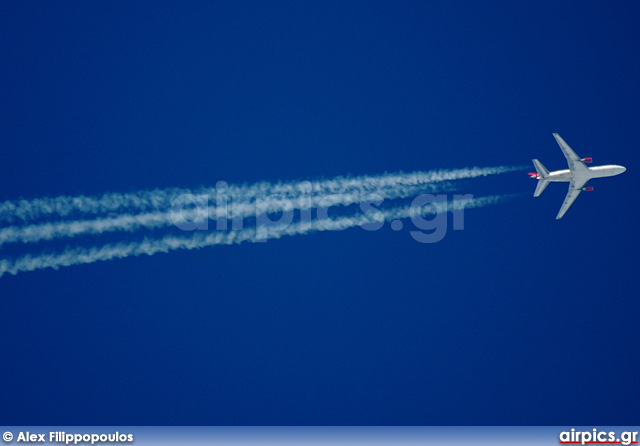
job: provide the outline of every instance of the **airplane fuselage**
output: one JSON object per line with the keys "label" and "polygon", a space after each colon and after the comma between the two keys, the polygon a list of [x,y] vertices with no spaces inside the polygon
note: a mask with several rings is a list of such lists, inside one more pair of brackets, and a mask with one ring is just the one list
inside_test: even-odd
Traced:
{"label": "airplane fuselage", "polygon": [[567,194],[558,214],[555,219],[561,219],[582,191],[592,191],[594,187],[585,185],[592,179],[615,176],[625,172],[626,168],[619,165],[607,165],[591,167],[586,166],[594,160],[590,157],[580,158],[566,142],[561,138],[559,134],[555,133],[553,135],[556,140],[566,159],[568,164],[568,169],[560,170],[549,172],[538,159],[532,159],[536,172],[530,172],[529,177],[539,180],[534,193],[534,197],[539,197],[550,182],[568,182],[569,186]]}
{"label": "airplane fuselage", "polygon": [[560,170],[549,172],[547,180],[551,182],[570,182],[575,179],[582,179],[587,180],[597,178],[610,177],[620,175],[626,171],[625,167],[618,165],[603,165],[599,166],[589,167],[585,170],[576,171],[572,172],[571,170],[567,169]]}

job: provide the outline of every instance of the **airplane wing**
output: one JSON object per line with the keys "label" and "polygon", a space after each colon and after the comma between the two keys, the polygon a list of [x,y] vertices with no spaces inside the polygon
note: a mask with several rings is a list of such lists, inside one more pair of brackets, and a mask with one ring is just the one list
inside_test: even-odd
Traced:
{"label": "airplane wing", "polygon": [[567,160],[569,168],[572,172],[575,170],[584,170],[588,168],[577,155],[572,149],[563,139],[559,134],[553,132],[553,135],[561,149],[564,155]]}
{"label": "airplane wing", "polygon": [[565,214],[579,195],[583,187],[587,183],[588,179],[586,180],[574,180],[570,182],[568,192],[557,216],[556,219],[561,219]]}

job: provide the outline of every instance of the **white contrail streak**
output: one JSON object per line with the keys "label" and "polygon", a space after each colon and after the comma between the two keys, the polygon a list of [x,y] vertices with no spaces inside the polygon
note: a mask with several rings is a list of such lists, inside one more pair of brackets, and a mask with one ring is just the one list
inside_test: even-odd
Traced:
{"label": "white contrail streak", "polygon": [[184,194],[207,195],[215,202],[220,196],[233,200],[251,198],[257,199],[278,194],[287,198],[309,193],[313,195],[324,195],[358,191],[364,191],[397,185],[414,186],[436,182],[491,175],[523,170],[522,166],[500,166],[484,168],[475,167],[471,168],[422,172],[385,174],[374,176],[340,177],[328,180],[275,183],[264,182],[251,185],[233,185],[215,188],[201,188],[192,190],[176,188],[134,192],[121,194],[111,193],[99,197],[85,196],[66,196],[25,200],[7,201],[0,203],[0,222],[10,223],[17,222],[28,222],[52,217],[65,218],[71,216],[76,218],[80,215],[105,215],[116,212],[154,212],[159,210],[166,211],[176,197]]}
{"label": "white contrail streak", "polygon": [[[158,239],[145,239],[137,242],[108,244],[101,247],[88,248],[69,248],[62,253],[52,254],[27,255],[13,260],[0,260],[0,277],[5,274],[17,274],[21,272],[50,268],[56,269],[66,266],[86,264],[133,256],[150,255],[178,250],[193,250],[210,246],[238,244],[245,242],[256,242],[264,240],[253,227],[229,232],[197,233],[190,237],[168,236]],[[416,216],[425,211],[409,206],[386,209],[380,209],[373,214],[359,214],[354,216],[295,223],[278,227],[268,228],[268,238],[276,239],[285,236],[301,235],[319,231],[334,230],[341,230],[377,222],[388,221]],[[448,206],[448,211],[482,207],[498,203],[513,197],[511,194],[504,196],[493,196],[455,200]],[[444,204],[437,202],[435,212],[444,211]]]}
{"label": "white contrail streak", "polygon": [[[329,199],[332,203],[346,206],[370,199],[374,196],[383,199],[396,199],[409,197],[424,193],[446,192],[453,188],[449,181],[415,186],[396,185],[375,190],[360,188],[356,192],[328,195],[303,195],[293,198],[282,198],[278,195],[255,200],[251,202],[229,203],[223,206],[211,206],[203,210],[207,218],[213,220],[224,218],[228,220],[253,217],[269,212],[276,212],[284,209],[305,210],[316,208]],[[171,211],[136,214],[128,214],[92,220],[80,220],[55,222],[24,226],[13,226],[0,229],[0,246],[7,243],[32,243],[66,237],[70,238],[82,235],[97,234],[116,231],[126,231],[131,232],[141,229],[156,229],[173,225],[176,217]],[[184,216],[190,221],[199,217],[198,211],[185,211]]]}

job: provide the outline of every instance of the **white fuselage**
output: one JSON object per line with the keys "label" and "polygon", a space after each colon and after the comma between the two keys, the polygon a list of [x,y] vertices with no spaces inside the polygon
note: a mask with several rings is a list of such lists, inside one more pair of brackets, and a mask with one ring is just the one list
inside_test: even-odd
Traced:
{"label": "white fuselage", "polygon": [[593,186],[584,187],[590,179],[615,176],[625,172],[626,168],[619,165],[608,165],[589,167],[585,164],[592,162],[592,157],[580,158],[559,134],[553,132],[553,135],[567,161],[569,169],[559,170],[551,172],[537,159],[532,160],[537,173],[530,173],[530,177],[539,180],[534,193],[534,197],[539,197],[550,182],[569,182],[569,187],[565,199],[555,219],[561,219],[577,198],[582,191],[593,191]]}
{"label": "white fuselage", "polygon": [[580,170],[572,171],[568,169],[554,171],[549,173],[547,180],[551,182],[570,182],[576,179],[582,179],[587,180],[595,178],[609,177],[618,175],[623,173],[627,170],[625,167],[618,165],[605,165],[601,166],[588,167],[586,170]]}

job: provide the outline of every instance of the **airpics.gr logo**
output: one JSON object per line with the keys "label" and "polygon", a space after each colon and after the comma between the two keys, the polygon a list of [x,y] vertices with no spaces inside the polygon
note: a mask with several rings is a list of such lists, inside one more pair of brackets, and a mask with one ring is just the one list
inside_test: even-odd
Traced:
{"label": "airpics.gr logo", "polygon": [[[216,197],[205,195],[182,194],[173,201],[170,214],[172,223],[182,231],[218,231],[217,236],[212,235],[212,241],[216,244],[228,244],[239,241],[264,242],[271,238],[279,238],[284,235],[299,235],[320,231],[339,231],[355,227],[371,231],[380,230],[387,221],[393,231],[403,230],[403,219],[410,219],[414,230],[409,231],[412,238],[421,243],[437,243],[445,237],[448,227],[447,213],[452,213],[453,230],[464,230],[464,208],[480,207],[501,199],[494,197],[475,198],[472,194],[455,194],[451,198],[444,194],[419,194],[407,206],[383,206],[384,198],[381,194],[371,193],[356,197],[346,197],[341,194],[289,197],[279,194],[262,197],[258,200],[233,202],[223,193]],[[226,193],[228,186],[221,187],[219,182],[217,186]]]}
{"label": "airpics.gr logo", "polygon": [[590,431],[577,431],[574,427],[569,431],[561,432],[559,436],[559,444],[605,444],[609,443],[614,444],[629,445],[638,443],[637,438],[638,432],[627,431],[621,432],[619,436],[613,431],[599,431],[595,428]]}

